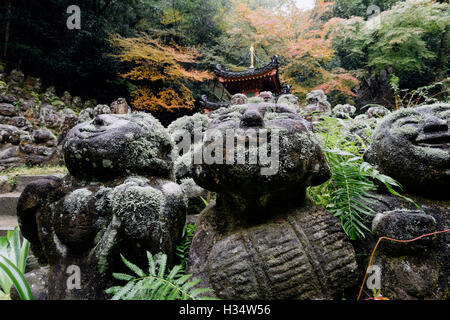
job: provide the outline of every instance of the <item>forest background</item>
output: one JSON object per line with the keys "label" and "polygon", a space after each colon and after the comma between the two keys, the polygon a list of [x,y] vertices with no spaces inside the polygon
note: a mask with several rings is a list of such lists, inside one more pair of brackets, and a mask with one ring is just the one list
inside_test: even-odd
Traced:
{"label": "forest background", "polygon": [[[316,0],[313,8],[305,10],[298,0],[24,0],[2,0],[0,4],[0,60],[7,71],[16,68],[28,75],[41,78],[45,86],[55,86],[58,94],[66,90],[85,99],[95,99],[100,103],[109,103],[119,97],[126,97],[134,108],[149,111],[161,118],[172,118],[198,111],[198,98],[206,93],[211,101],[227,100],[214,76],[215,65],[220,64],[229,69],[237,70],[249,67],[249,48],[253,45],[257,56],[256,68],[268,63],[273,55],[279,55],[282,65],[280,70],[282,82],[290,85],[292,92],[302,100],[310,90],[323,89],[332,103],[351,103],[360,108],[369,103],[378,103],[391,108],[397,107],[398,92],[409,92],[425,86],[440,85],[435,94],[440,94],[448,88],[449,66],[449,25],[450,7],[447,1],[419,0],[338,0],[332,1]],[[66,10],[71,4],[80,7],[81,18],[80,29],[69,29],[66,22],[72,14]]]}

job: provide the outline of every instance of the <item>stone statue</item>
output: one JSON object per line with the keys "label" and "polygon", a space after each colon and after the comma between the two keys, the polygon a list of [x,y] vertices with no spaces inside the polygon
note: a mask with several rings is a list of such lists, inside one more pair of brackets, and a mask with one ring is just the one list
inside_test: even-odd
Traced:
{"label": "stone statue", "polygon": [[375,104],[376,105],[368,105],[362,108],[370,107],[368,109],[365,113],[366,114],[368,118],[382,118],[387,115],[391,113],[391,111],[385,107],[384,106]]}
{"label": "stone statue", "polygon": [[231,105],[242,105],[248,103],[248,99],[246,95],[239,93],[234,95],[233,95],[231,99]]}
{"label": "stone statue", "polygon": [[397,179],[407,191],[440,199],[450,199],[448,189],[450,181],[450,146],[450,135],[449,130],[450,104],[437,104],[412,108],[402,109],[387,116],[378,126],[372,137],[373,141],[365,156],[371,162],[379,167],[382,172]]}
{"label": "stone statue", "polygon": [[[413,200],[415,204],[387,194],[380,193],[374,194],[370,205],[378,213],[372,223],[372,231],[375,240],[382,236],[403,240],[410,240],[425,234],[448,229],[450,224],[450,132],[450,104],[440,103],[436,104],[402,109],[385,116],[379,124],[372,137],[373,142],[365,155],[366,159],[377,167],[381,172],[390,176],[400,182],[407,193],[406,196]],[[381,267],[381,283],[383,295],[391,299],[448,299],[449,278],[448,263],[450,255],[449,237],[447,233],[432,237],[428,237],[408,244],[383,241],[374,258],[373,264]]]}
{"label": "stone statue", "polygon": [[345,105],[339,104],[332,109],[332,116],[337,118],[344,119],[349,119],[353,117],[356,111],[356,108],[353,106],[349,104],[343,104]]}
{"label": "stone statue", "polygon": [[308,118],[314,117],[314,115],[319,116],[323,115],[327,116],[331,114],[331,104],[327,101],[327,97],[322,90],[314,90],[307,94],[306,99],[306,107],[302,110]]}
{"label": "stone statue", "polygon": [[280,104],[287,105],[293,108],[298,109],[299,107],[299,101],[298,97],[292,94],[283,94],[278,98],[277,103],[278,104]]}
{"label": "stone statue", "polygon": [[268,91],[264,91],[259,93],[258,97],[262,98],[264,101],[265,102],[269,103],[273,103],[275,102],[275,98],[273,96],[272,92]]}
{"label": "stone statue", "polygon": [[[36,181],[27,186],[19,199],[18,210],[19,224],[24,237],[30,241],[33,252],[43,264],[48,263],[50,267],[48,275],[48,299],[104,299],[104,289],[114,284],[111,273],[123,270],[120,254],[130,257],[145,266],[145,249],[153,253],[164,252],[169,256],[169,265],[173,260],[176,242],[180,239],[186,216],[186,198],[180,186],[172,181],[174,154],[174,142],[159,121],[150,115],[142,113],[129,115],[99,115],[92,121],[79,124],[72,129],[65,139],[63,149],[65,161],[70,174],[62,179],[54,178]],[[79,269],[81,287],[75,290],[68,285],[72,265]]]}
{"label": "stone statue", "polygon": [[[324,209],[313,204],[306,196],[306,187],[324,183],[330,176],[330,168],[321,149],[313,137],[309,123],[287,106],[265,103],[258,105],[251,104],[231,107],[218,113],[205,133],[203,148],[211,147],[212,137],[223,136],[224,145],[218,145],[223,152],[224,164],[194,164],[194,181],[205,189],[217,192],[216,204],[210,206],[200,215],[190,253],[188,272],[202,279],[201,286],[213,288],[216,296],[225,299],[325,299],[337,296],[344,289],[355,284],[357,268],[353,249],[342,230],[337,219]],[[240,155],[244,160],[263,150],[269,150],[270,155],[277,154],[278,169],[265,175],[261,169],[267,165],[262,159],[256,163],[231,161]],[[256,136],[259,145],[246,148],[244,152],[230,150],[233,144],[224,143],[230,133],[235,144],[242,142],[249,143]],[[267,130],[267,137],[262,134],[263,130]]]}

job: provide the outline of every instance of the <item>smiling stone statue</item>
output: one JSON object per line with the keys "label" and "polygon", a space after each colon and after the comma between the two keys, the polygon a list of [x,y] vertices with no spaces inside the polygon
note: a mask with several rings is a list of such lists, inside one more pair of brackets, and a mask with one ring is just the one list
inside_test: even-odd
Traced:
{"label": "smiling stone statue", "polygon": [[[128,115],[98,115],[94,120],[77,125],[69,133],[63,147],[65,161],[70,174],[62,179],[39,180],[28,185],[19,199],[18,210],[19,223],[24,237],[30,240],[33,252],[41,262],[50,265],[48,276],[48,299],[105,299],[104,289],[114,284],[110,273],[123,270],[120,254],[137,259],[144,257],[145,249],[154,253],[163,252],[169,255],[169,264],[173,260],[176,242],[180,239],[186,216],[186,199],[181,187],[172,181],[172,171],[174,155],[174,142],[162,125],[152,116],[144,113]],[[71,265],[80,269],[79,289],[68,287]]]}
{"label": "smiling stone statue", "polygon": [[[207,150],[214,145],[215,159],[223,159],[223,164],[214,162],[194,164],[194,180],[205,189],[217,192],[216,204],[205,209],[199,218],[190,253],[188,272],[201,279],[201,286],[213,288],[216,296],[225,299],[325,299],[337,296],[344,289],[354,285],[357,277],[354,251],[342,230],[337,219],[324,209],[313,204],[306,195],[306,187],[324,182],[330,178],[330,168],[324,155],[310,130],[310,124],[287,106],[267,103],[250,104],[219,110],[211,114],[212,120],[203,140],[203,149]],[[263,171],[271,162],[255,161],[261,153],[276,157],[276,170]],[[239,149],[239,143],[246,148]]]}
{"label": "smiling stone statue", "polygon": [[437,199],[450,199],[450,105],[446,104],[438,104],[400,110],[386,117],[378,126],[372,137],[373,142],[366,154],[366,159],[377,165],[382,172],[393,177],[399,181],[407,191]]}
{"label": "smiling stone statue", "polygon": [[[370,205],[377,213],[372,223],[372,233],[375,240],[382,236],[403,240],[409,240],[431,233],[448,229],[450,224],[450,104],[440,103],[399,110],[385,117],[377,127],[372,137],[373,141],[365,156],[366,160],[375,165],[381,172],[390,176],[401,183],[409,198],[414,200],[415,204],[390,195],[380,192],[375,194]],[[432,237],[428,237],[409,243],[385,242],[375,255],[373,263],[381,268],[381,283],[383,295],[393,299],[448,299],[449,280],[448,263],[450,256],[449,238],[445,233]],[[420,205],[420,211],[415,205]]]}

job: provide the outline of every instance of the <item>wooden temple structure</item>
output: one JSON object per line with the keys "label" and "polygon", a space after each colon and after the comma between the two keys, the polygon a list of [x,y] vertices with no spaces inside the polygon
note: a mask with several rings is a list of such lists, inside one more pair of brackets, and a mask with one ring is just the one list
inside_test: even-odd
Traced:
{"label": "wooden temple structure", "polygon": [[[259,68],[255,68],[255,57],[253,45],[250,49],[250,66],[247,70],[239,71],[225,70],[220,64],[216,66],[215,73],[219,82],[223,85],[230,95],[241,93],[246,95],[249,97],[258,96],[260,92],[266,91],[270,91],[276,96],[286,93],[289,93],[289,86],[281,84],[279,73],[280,61],[277,55],[274,56],[269,63]],[[229,105],[224,102],[214,103],[208,101],[206,96],[202,96],[200,103],[206,110],[212,110]]]}

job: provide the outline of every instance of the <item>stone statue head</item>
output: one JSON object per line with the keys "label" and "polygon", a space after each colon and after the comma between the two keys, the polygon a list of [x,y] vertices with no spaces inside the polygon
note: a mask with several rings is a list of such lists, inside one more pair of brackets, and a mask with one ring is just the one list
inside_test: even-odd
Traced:
{"label": "stone statue head", "polygon": [[172,171],[174,156],[174,142],[164,127],[152,116],[143,112],[130,115],[120,115],[106,114],[98,115],[92,120],[77,125],[69,132],[63,147],[65,163],[71,175],[84,180],[110,180],[115,177],[132,174],[151,175],[162,177],[169,177]]}
{"label": "stone statue head", "polygon": [[239,93],[234,95],[233,95],[231,99],[231,105],[242,105],[247,103],[248,101],[248,99],[246,95]]}
{"label": "stone statue head", "polygon": [[305,120],[288,106],[264,103],[230,107],[212,115],[212,120],[208,129],[205,133],[202,146],[203,152],[213,150],[215,160],[204,161],[200,164],[194,164],[193,173],[195,181],[203,188],[221,193],[229,193],[252,197],[270,194],[275,197],[277,193],[289,192],[298,194],[308,186],[321,184],[330,178],[330,169],[326,159],[320,147],[313,137],[309,122]]}
{"label": "stone statue head", "polygon": [[398,181],[408,190],[421,195],[440,198],[449,198],[450,176],[450,104],[439,103],[437,104],[401,109],[385,117],[377,127],[372,137],[372,144],[364,156],[368,161],[378,166],[380,170]]}
{"label": "stone statue head", "polygon": [[324,90],[314,90],[307,94],[306,99],[306,106],[302,111],[308,116],[310,116],[316,114],[327,115],[331,114],[331,106],[329,102],[327,101],[327,97],[323,91]]}
{"label": "stone statue head", "polygon": [[366,114],[368,118],[382,118],[387,115],[391,113],[386,107],[380,105],[376,105],[374,106],[373,106],[368,109],[365,114]]}
{"label": "stone statue head", "polygon": [[259,93],[258,97],[262,98],[265,101],[263,102],[274,103],[275,101],[275,100],[273,96],[272,92],[268,91],[264,91]]}
{"label": "stone statue head", "polygon": [[278,98],[277,103],[278,104],[289,105],[287,106],[295,107],[299,106],[299,101],[298,97],[292,94],[283,94]]}
{"label": "stone statue head", "polygon": [[343,104],[345,105],[339,104],[335,106],[332,111],[332,116],[337,118],[344,119],[348,119],[353,117],[356,111],[356,108],[353,106],[349,104]]}

